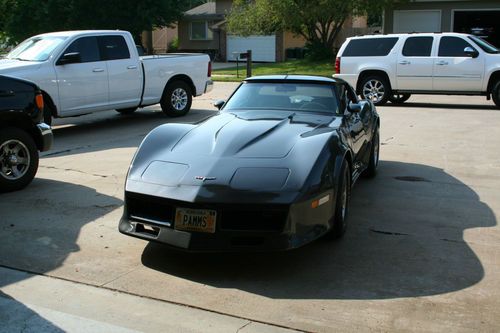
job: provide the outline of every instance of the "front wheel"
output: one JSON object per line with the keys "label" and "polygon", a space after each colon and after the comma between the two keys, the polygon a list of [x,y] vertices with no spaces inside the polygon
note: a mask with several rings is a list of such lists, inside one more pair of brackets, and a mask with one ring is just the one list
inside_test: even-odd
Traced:
{"label": "front wheel", "polygon": [[370,178],[375,177],[376,174],[379,161],[380,144],[379,129],[377,128],[373,136],[371,146],[369,161],[368,167],[365,171],[363,175]]}
{"label": "front wheel", "polygon": [[171,117],[177,117],[186,115],[189,111],[191,107],[192,101],[192,94],[190,86],[186,83],[182,81],[175,81],[167,85],[165,90],[160,103],[162,109],[165,114]]}
{"label": "front wheel", "polygon": [[385,78],[381,76],[376,75],[374,76],[366,76],[361,83],[361,96],[365,99],[371,100],[375,105],[384,105],[388,100],[392,93],[389,84]]}
{"label": "front wheel", "polygon": [[338,188],[337,189],[334,212],[333,219],[333,224],[332,229],[324,236],[328,240],[339,239],[344,235],[347,229],[347,220],[348,216],[350,199],[351,187],[351,175],[349,166],[346,160],[342,165],[340,174],[339,179],[337,183]]}
{"label": "front wheel", "polygon": [[37,148],[33,139],[27,132],[17,128],[10,127],[1,129],[0,138],[0,192],[8,192],[22,189],[28,185],[33,179],[38,169],[39,157]]}
{"label": "front wheel", "polygon": [[408,100],[411,96],[411,94],[405,93],[402,93],[398,94],[393,94],[389,97],[389,101],[394,104],[402,104]]}
{"label": "front wheel", "polygon": [[499,109],[500,107],[500,81],[498,81],[494,86],[492,92],[492,98],[495,104]]}

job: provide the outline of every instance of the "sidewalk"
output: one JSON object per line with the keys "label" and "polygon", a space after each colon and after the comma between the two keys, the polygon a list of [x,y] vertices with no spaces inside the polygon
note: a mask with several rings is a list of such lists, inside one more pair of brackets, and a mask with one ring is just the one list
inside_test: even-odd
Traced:
{"label": "sidewalk", "polygon": [[0,267],[0,322],[1,320],[0,332],[108,332],[187,332],[276,333],[289,333],[294,331],[208,311],[137,296],[59,279],[36,275]]}

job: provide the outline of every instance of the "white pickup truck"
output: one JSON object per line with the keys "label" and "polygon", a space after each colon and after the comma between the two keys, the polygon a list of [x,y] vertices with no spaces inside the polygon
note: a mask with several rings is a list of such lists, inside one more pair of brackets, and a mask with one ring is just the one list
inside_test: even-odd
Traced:
{"label": "white pickup truck", "polygon": [[33,81],[41,88],[45,101],[45,122],[50,124],[52,117],[69,117],[112,109],[125,114],[134,112],[137,108],[160,103],[163,111],[170,116],[183,116],[190,110],[193,95],[198,96],[210,91],[213,86],[211,79],[211,64],[208,55],[200,54],[175,54],[140,57],[131,34],[125,31],[97,31],[72,31],[48,33],[31,37],[19,45],[0,61],[0,73]]}

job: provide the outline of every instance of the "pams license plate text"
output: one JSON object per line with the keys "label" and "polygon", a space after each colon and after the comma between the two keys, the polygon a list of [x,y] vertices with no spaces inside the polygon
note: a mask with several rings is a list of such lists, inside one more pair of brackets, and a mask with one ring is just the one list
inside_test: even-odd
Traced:
{"label": "pams license plate text", "polygon": [[211,233],[215,233],[216,219],[216,211],[214,210],[187,209],[184,208],[176,208],[175,225],[175,229],[185,231],[189,231]]}

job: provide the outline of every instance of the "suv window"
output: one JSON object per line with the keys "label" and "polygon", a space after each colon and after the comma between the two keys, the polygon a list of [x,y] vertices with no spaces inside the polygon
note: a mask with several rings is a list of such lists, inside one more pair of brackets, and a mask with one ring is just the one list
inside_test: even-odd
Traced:
{"label": "suv window", "polygon": [[371,38],[355,39],[351,40],[344,51],[342,55],[344,57],[357,57],[380,56],[384,56],[388,55],[398,40],[398,37],[388,37],[386,38]]}
{"label": "suv window", "polygon": [[440,41],[439,52],[438,56],[445,57],[468,57],[464,52],[465,47],[470,47],[474,49],[471,45],[463,39],[458,37],[442,37]]}
{"label": "suv window", "polygon": [[403,48],[402,54],[406,57],[429,57],[431,54],[433,41],[433,37],[409,37],[406,41]]}
{"label": "suv window", "polygon": [[64,53],[71,53],[76,52],[80,53],[81,63],[94,62],[101,60],[99,49],[96,37],[83,37],[76,40],[70,44]]}
{"label": "suv window", "polygon": [[99,38],[99,42],[102,53],[105,60],[111,60],[126,59],[130,58],[129,50],[125,40],[123,36],[103,36]]}

